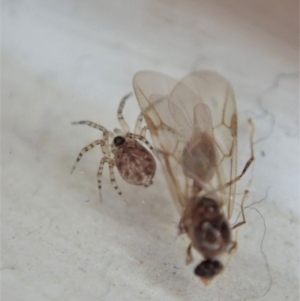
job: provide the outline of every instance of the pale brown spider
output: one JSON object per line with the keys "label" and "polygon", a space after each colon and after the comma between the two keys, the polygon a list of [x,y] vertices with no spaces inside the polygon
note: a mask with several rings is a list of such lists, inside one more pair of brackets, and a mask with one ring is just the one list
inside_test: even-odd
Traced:
{"label": "pale brown spider", "polygon": [[[89,121],[84,121],[74,122],[71,124],[85,124],[103,132],[103,138],[95,141],[84,147],[79,154],[73,167],[71,173],[73,172],[77,164],[84,154],[96,146],[100,145],[104,157],[101,159],[97,175],[100,200],[102,201],[101,179],[104,164],[107,163],[110,171],[110,179],[113,186],[120,196],[122,193],[117,185],[115,179],[114,171],[113,167],[116,166],[122,178],[128,183],[136,185],[142,185],[146,187],[152,184],[152,180],[156,170],[156,163],[153,155],[141,142],[147,145],[150,150],[153,151],[152,147],[145,137],[147,127],[142,127],[143,116],[141,112],[136,121],[134,133],[129,132],[129,127],[124,119],[122,114],[125,103],[127,99],[131,94],[131,93],[122,98],[117,112],[117,116],[122,129],[115,129],[114,132],[108,131],[105,127]],[[110,144],[109,139],[113,139]]]}

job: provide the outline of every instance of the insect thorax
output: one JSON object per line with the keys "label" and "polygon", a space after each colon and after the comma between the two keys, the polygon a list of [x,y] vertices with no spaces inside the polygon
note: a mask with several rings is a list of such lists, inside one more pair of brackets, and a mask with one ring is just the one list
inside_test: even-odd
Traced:
{"label": "insect thorax", "polygon": [[195,248],[202,254],[205,259],[214,259],[225,252],[231,243],[231,229],[218,202],[208,197],[203,197],[198,201],[195,196],[194,204],[184,212],[182,220],[183,224],[187,233],[191,239]]}

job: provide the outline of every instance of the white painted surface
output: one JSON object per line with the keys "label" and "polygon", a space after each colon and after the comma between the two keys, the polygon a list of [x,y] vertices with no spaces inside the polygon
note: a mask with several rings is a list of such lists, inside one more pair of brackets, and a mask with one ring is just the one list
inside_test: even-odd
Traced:
{"label": "white painted surface", "polygon": [[[203,1],[91,1],[40,1],[2,1],[2,118],[1,122],[2,170],[2,240],[1,249],[2,301],[83,300],[244,300],[254,298],[261,300],[297,300],[299,296],[298,228],[299,224],[299,184],[298,139],[299,135],[298,54],[298,1],[251,1]],[[193,276],[193,267],[184,264],[187,239],[176,235],[179,217],[171,200],[160,170],[152,187],[145,189],[128,185],[117,178],[129,205],[122,201],[111,186],[107,174],[104,183],[104,203],[99,203],[95,176],[101,152],[95,150],[83,158],[74,174],[70,176],[69,172],[79,150],[100,135],[90,128],[69,126],[71,121],[86,119],[97,122],[111,129],[118,126],[116,112],[120,98],[132,89],[130,80],[136,71],[144,69],[157,70],[179,78],[193,70],[209,68],[221,73],[231,81],[235,89],[242,119],[251,115],[257,126],[256,160],[249,203],[261,200],[269,190],[267,198],[254,206],[262,214],[264,221],[255,210],[246,210],[249,223],[239,231],[240,247],[226,272],[207,289]],[[125,116],[133,124],[138,112],[136,101],[131,98],[125,109]],[[269,271],[261,248],[265,220],[266,234],[263,240],[263,249],[269,264]],[[240,147],[241,158],[245,159],[248,151]]]}

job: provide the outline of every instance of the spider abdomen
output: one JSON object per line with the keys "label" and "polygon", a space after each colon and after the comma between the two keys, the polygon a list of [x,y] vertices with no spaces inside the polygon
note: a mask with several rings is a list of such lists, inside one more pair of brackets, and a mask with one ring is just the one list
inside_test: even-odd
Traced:
{"label": "spider abdomen", "polygon": [[114,153],[115,157],[115,163],[122,178],[127,182],[131,184],[149,186],[152,182],[156,169],[156,162],[149,150],[142,145],[136,141],[128,140],[121,145],[116,148]]}

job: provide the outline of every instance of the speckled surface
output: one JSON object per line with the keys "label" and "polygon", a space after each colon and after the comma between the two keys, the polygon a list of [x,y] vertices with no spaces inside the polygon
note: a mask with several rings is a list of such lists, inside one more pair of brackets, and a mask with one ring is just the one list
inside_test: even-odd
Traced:
{"label": "speckled surface", "polygon": [[[298,1],[252,1],[251,5],[246,1],[136,1],[46,1],[17,1],[2,1],[2,63],[1,168],[2,172],[1,203],[2,207],[1,230],[2,234],[1,253],[1,301],[98,300],[299,300],[299,177],[298,12]],[[99,202],[96,180],[96,175],[101,153],[97,148],[84,157],[71,177],[70,170],[81,147],[100,137],[98,131],[82,126],[71,126],[70,122],[84,119],[95,121],[111,129],[118,127],[116,112],[120,98],[132,90],[131,80],[135,72],[144,69],[156,70],[179,78],[193,70],[204,68],[218,71],[230,80],[235,89],[241,118],[252,117],[256,125],[255,166],[249,174],[252,182],[248,204],[262,200],[246,210],[248,223],[239,231],[239,250],[233,257],[228,270],[206,289],[193,275],[193,266],[185,266],[185,250],[189,239],[177,236],[177,224],[180,218],[167,190],[161,170],[157,172],[154,184],[147,189],[128,185],[116,177],[129,205],[125,203],[111,187],[107,169],[103,185],[103,203]],[[126,105],[124,115],[132,127],[138,112],[136,100],[132,97]],[[240,148],[240,168],[250,151]],[[237,191],[243,192],[243,181]]]}

